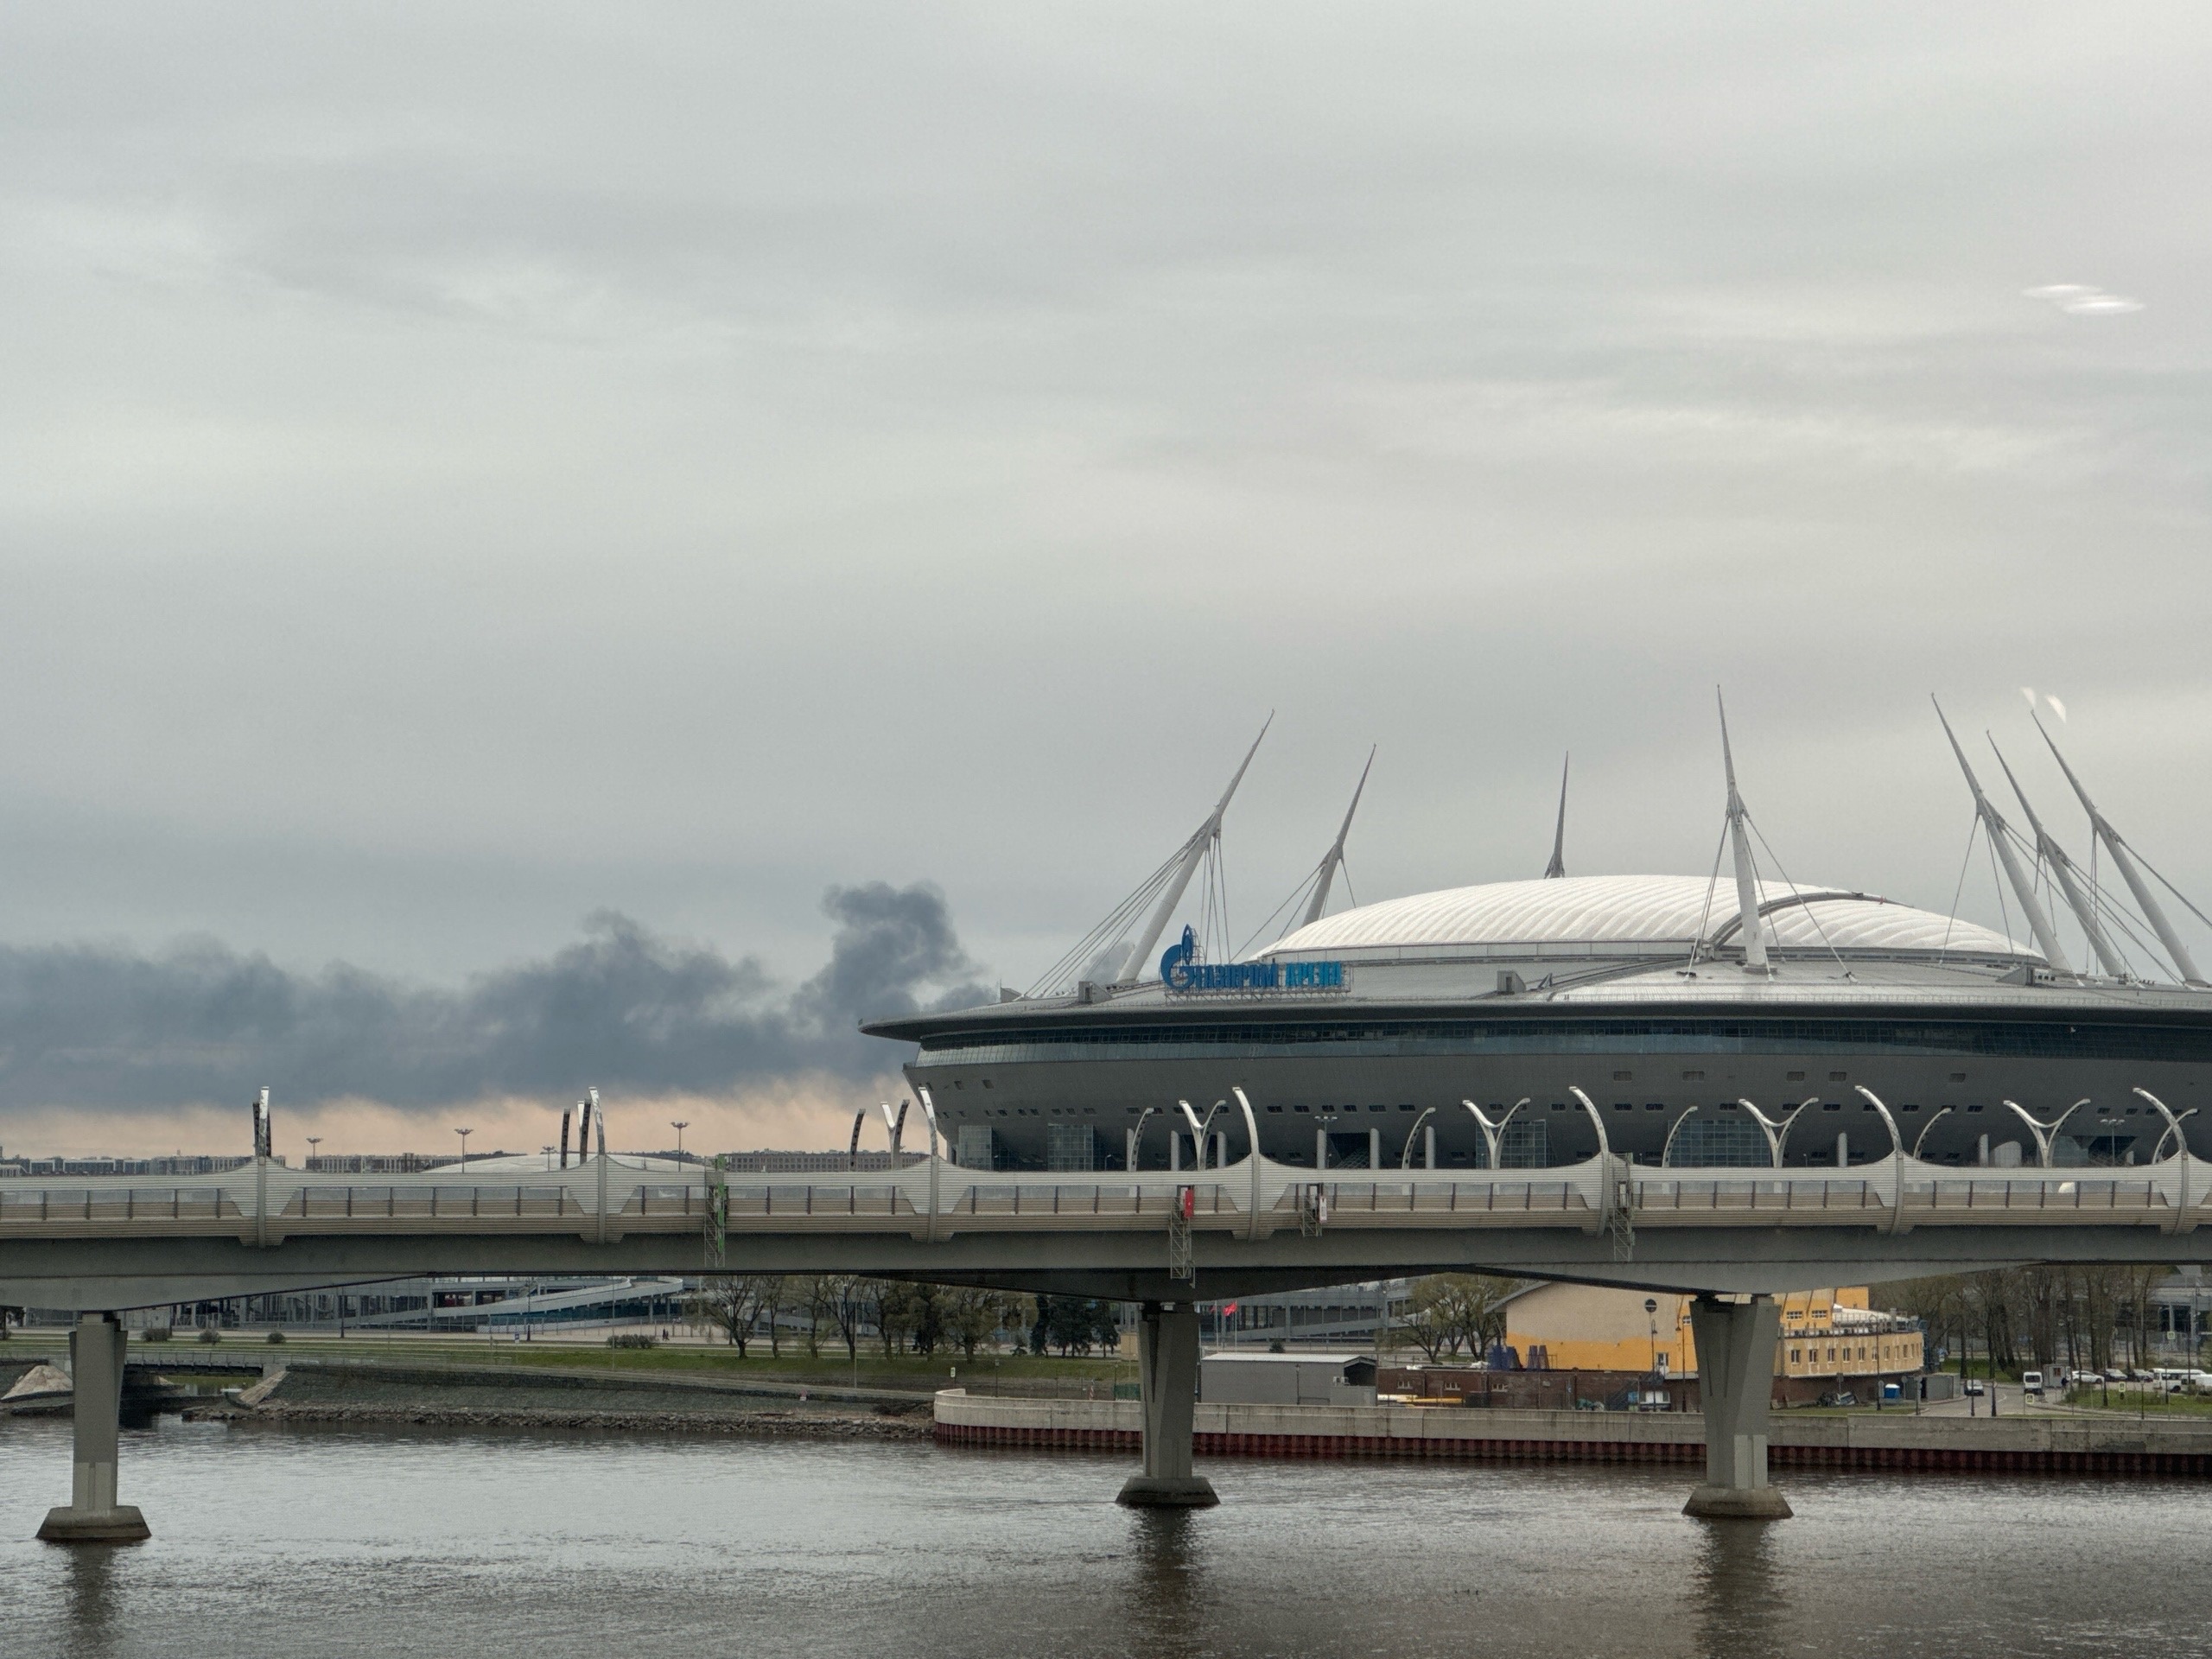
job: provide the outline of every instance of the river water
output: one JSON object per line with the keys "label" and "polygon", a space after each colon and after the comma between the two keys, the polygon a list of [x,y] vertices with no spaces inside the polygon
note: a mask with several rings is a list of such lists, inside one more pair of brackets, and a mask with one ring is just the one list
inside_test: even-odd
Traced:
{"label": "river water", "polygon": [[1942,1656],[2212,1656],[2212,1495],[2202,1484],[1946,1476],[1802,1474],[1785,1483],[1799,1517],[1774,1526],[1686,1520],[1682,1471],[1220,1459],[1205,1465],[1224,1503],[1200,1514],[1131,1513],[1112,1503],[1127,1459],[887,1445],[514,1432],[233,1427],[163,1421],[124,1440],[123,1497],[143,1508],[156,1537],[130,1549],[61,1548],[30,1541],[47,1506],[67,1495],[68,1424],[48,1420],[0,1424],[0,1652],[22,1656],[346,1655],[607,1659],[609,1655],[1184,1656],[1327,1655]]}

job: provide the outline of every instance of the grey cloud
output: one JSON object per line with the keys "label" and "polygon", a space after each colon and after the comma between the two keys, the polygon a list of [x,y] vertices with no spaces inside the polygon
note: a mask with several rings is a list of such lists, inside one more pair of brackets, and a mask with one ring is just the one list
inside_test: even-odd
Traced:
{"label": "grey cloud", "polygon": [[264,1084],[301,1103],[358,1095],[402,1106],[428,1106],[499,1094],[567,1094],[588,1084],[651,1091],[716,1091],[809,1071],[868,1077],[903,1057],[893,1046],[860,1037],[854,1026],[864,1014],[911,1011],[925,997],[957,1003],[982,999],[983,988],[952,982],[970,968],[937,888],[878,883],[830,890],[823,909],[836,925],[829,965],[796,991],[780,987],[755,960],[660,935],[626,916],[605,911],[586,918],[584,938],[550,957],[485,973],[458,989],[426,988],[343,965],[306,975],[208,941],[154,955],[90,945],[5,947],[0,957],[0,1110],[58,1105],[135,1109],[238,1100]]}
{"label": "grey cloud", "polygon": [[[691,12],[383,8],[372,25],[251,1],[207,14],[125,1],[103,9],[16,7],[1,20],[12,95],[0,103],[2,702],[23,712],[0,760],[0,847],[12,938],[211,935],[425,982],[545,953],[542,919],[603,904],[747,944],[791,988],[822,964],[814,898],[843,871],[927,869],[947,885],[976,953],[1027,984],[1192,829],[1266,707],[1282,712],[1228,827],[1242,925],[1311,868],[1370,741],[1384,755],[1352,847],[1363,898],[1541,870],[1561,749],[1577,753],[1569,855],[1578,870],[1706,869],[1718,803],[1710,686],[1727,681],[1746,785],[1794,869],[1941,906],[1955,889],[1962,794],[1924,691],[2017,721],[2011,687],[2031,678],[2068,700],[2101,797],[2200,894],[2212,753],[2205,544],[2212,349],[2201,183],[2212,149],[2206,15],[2174,9],[2121,31],[2089,7],[1770,9],[1185,7]],[[850,1014],[849,963],[804,994],[678,986],[766,1021],[756,1052]],[[2096,286],[2143,310],[2069,315],[2025,291]]]}

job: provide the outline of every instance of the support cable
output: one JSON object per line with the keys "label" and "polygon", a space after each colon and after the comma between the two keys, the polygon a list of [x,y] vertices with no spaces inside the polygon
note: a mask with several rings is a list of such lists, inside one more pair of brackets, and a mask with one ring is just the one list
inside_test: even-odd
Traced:
{"label": "support cable", "polygon": [[1691,949],[1689,966],[1694,968],[1700,959],[1700,953],[1707,938],[1707,930],[1717,888],[1718,874],[1728,841],[1728,821],[1724,814],[1724,822],[1713,866],[1705,901]]}
{"label": "support cable", "polygon": [[1821,939],[1838,964],[1847,975],[1848,968],[1809,905],[1803,900],[1801,891],[1751,815],[1747,811],[1745,817],[1759,842],[1773,859],[1784,882],[1788,886],[1796,902],[1794,907],[1810,920]]}
{"label": "support cable", "polygon": [[1981,828],[1980,815],[1975,814],[1971,823],[1961,870],[1955,891],[1942,944],[1939,949],[1938,961],[1948,952],[1948,941],[1956,921],[1958,908],[1971,862],[1971,856],[1976,837]]}

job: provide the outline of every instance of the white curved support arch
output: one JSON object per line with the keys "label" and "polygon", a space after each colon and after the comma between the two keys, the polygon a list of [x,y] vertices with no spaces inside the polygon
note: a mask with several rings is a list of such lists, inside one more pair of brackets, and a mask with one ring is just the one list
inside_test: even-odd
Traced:
{"label": "white curved support arch", "polygon": [[1406,1140],[1402,1152],[1401,1170],[1410,1169],[1410,1154],[1414,1141],[1429,1118],[1434,1115],[1437,1108],[1431,1106],[1424,1109],[1416,1120]]}
{"label": "white curved support arch", "polygon": [[1463,1099],[1462,1103],[1475,1119],[1484,1138],[1489,1169],[1494,1173],[1499,1168],[1502,1136],[1506,1126],[1518,1111],[1530,1103],[1530,1097],[1523,1096],[1493,1123],[1471,1099]]}
{"label": "white curved support arch", "polygon": [[928,1167],[928,1208],[925,1242],[938,1243],[940,1171],[943,1161],[938,1122],[931,1095],[927,1085],[917,1085],[917,1095],[923,1107],[929,1133],[931,1153]]}
{"label": "white curved support arch", "polygon": [[1635,1185],[1630,1159],[1613,1155],[1599,1109],[1578,1085],[1569,1084],[1569,1090],[1588,1113],[1598,1137],[1599,1185],[1595,1205],[1599,1226],[1613,1236],[1615,1260],[1626,1262],[1634,1252]]}
{"label": "white curved support arch", "polygon": [[1694,1104],[1683,1111],[1670,1126],[1662,1147],[1661,1163],[1662,1167],[1673,1167],[1672,1150],[1680,1128],[1699,1108]]}
{"label": "white curved support arch", "polygon": [[1255,1242],[1260,1238],[1262,1211],[1262,1160],[1255,1114],[1242,1085],[1232,1085],[1232,1092],[1246,1123],[1249,1139],[1248,1165],[1250,1172],[1250,1199],[1246,1237]]}
{"label": "white curved support arch", "polygon": [[1577,1085],[1569,1084],[1569,1091],[1584,1108],[1592,1122],[1597,1135],[1600,1159],[1608,1159],[1611,1157],[1609,1140],[1600,1110],[1586,1093]]}
{"label": "white curved support arch", "polygon": [[2075,1111],[2091,1103],[2088,1096],[2075,1102],[2049,1124],[2043,1123],[2016,1102],[2005,1097],[2001,1103],[2011,1109],[2030,1128],[2036,1137],[2038,1152],[2038,1166],[2046,1169],[2053,1167],[2053,1147],[2056,1135],[2066,1120]]}
{"label": "white curved support arch", "polygon": [[[2132,1091],[2155,1108],[2165,1119],[2177,1144],[2178,1184],[2175,1231],[2193,1230],[2195,1224],[2190,1214],[2189,1176],[2191,1156],[2181,1125],[2189,1117],[2196,1114],[2196,1107],[2177,1116],[2163,1101],[2139,1085]],[[2163,1148],[2164,1138],[2163,1135],[2158,1147]]]}
{"label": "white curved support arch", "polygon": [[1751,1116],[1764,1134],[1770,1147],[1772,1167],[1778,1170],[1783,1167],[1783,1158],[1787,1135],[1799,1116],[1818,1099],[1816,1096],[1802,1102],[1781,1120],[1770,1119],[1746,1098],[1739,1097],[1738,1103]]}
{"label": "white curved support arch", "polygon": [[1941,1107],[1923,1125],[1916,1139],[1910,1155],[1915,1161],[1920,1161],[1922,1147],[1930,1129],[1942,1116],[1955,1110],[1955,1107],[1948,1104]]}
{"label": "white curved support arch", "polygon": [[1893,1174],[1890,1231],[1900,1230],[1904,1211],[1905,1154],[1898,1126],[1886,1104],[1869,1089],[1863,1085],[1854,1085],[1856,1091],[1878,1112],[1891,1136]]}
{"label": "white curved support arch", "polygon": [[1194,1143],[1195,1168],[1200,1173],[1206,1169],[1206,1146],[1208,1132],[1215,1116],[1225,1108],[1226,1101],[1217,1101],[1210,1108],[1204,1119],[1200,1119],[1187,1099],[1179,1099],[1177,1104],[1191,1125]]}
{"label": "white curved support arch", "polygon": [[1138,1173],[1141,1136],[1146,1122],[1161,1109],[1156,1105],[1147,1105],[1142,1109],[1136,1123],[1126,1132],[1125,1156],[1128,1173]]}

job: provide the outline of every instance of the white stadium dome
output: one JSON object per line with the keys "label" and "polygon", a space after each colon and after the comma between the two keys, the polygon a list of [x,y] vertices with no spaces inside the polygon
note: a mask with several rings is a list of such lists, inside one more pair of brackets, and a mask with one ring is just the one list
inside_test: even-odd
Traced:
{"label": "white stadium dome", "polygon": [[[1580,954],[1605,954],[1609,945],[1638,957],[1675,948],[1687,955],[1694,943],[1725,949],[1736,942],[1739,924],[1734,882],[1674,875],[1621,875],[1531,880],[1486,884],[1416,894],[1352,908],[1319,919],[1287,935],[1262,955],[1413,956],[1428,953],[1512,957],[1567,949]],[[1866,957],[1942,955],[1975,959],[2040,962],[2042,957],[1993,930],[1870,894],[1829,887],[1760,882],[1759,906],[1770,949]]]}

